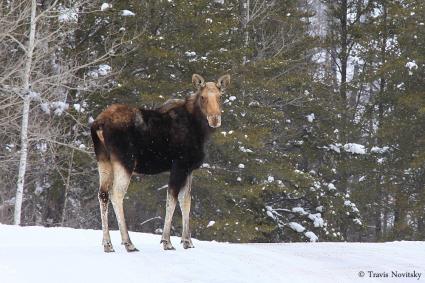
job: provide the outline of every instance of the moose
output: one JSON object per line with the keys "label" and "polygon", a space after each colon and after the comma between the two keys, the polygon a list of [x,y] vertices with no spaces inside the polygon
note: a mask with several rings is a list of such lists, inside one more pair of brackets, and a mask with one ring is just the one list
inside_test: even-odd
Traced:
{"label": "moose", "polygon": [[189,218],[191,199],[192,171],[200,167],[204,159],[206,142],[214,130],[221,125],[221,97],[230,83],[230,75],[221,76],[216,82],[205,82],[204,78],[197,74],[193,74],[192,81],[196,91],[184,99],[170,99],[157,109],[143,109],[120,104],[113,104],[101,113],[91,125],[91,132],[99,173],[99,189],[98,196],[100,207],[103,236],[103,246],[105,252],[114,252],[108,228],[108,205],[111,200],[118,224],[123,244],[128,252],[138,251],[130,239],[125,220],[123,202],[132,174],[152,175],[170,171],[166,202],[166,211],[161,242],[165,250],[174,250],[170,237],[171,224],[174,211],[178,200],[182,213],[183,230],[181,239],[184,249],[194,248],[191,238],[189,227]]}

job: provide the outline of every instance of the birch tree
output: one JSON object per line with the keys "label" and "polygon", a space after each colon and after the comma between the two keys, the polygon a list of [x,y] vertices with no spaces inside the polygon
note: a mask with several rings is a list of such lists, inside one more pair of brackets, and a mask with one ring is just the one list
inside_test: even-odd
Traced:
{"label": "birch tree", "polygon": [[23,104],[21,134],[21,149],[16,194],[14,216],[14,225],[20,225],[21,221],[21,213],[24,185],[25,175],[27,164],[28,138],[28,125],[30,102],[30,79],[32,66],[33,54],[35,46],[35,36],[37,20],[36,19],[36,13],[37,5],[36,0],[32,0],[30,10],[31,12],[29,30],[30,30],[28,44],[24,51],[26,59],[22,88]]}
{"label": "birch tree", "polygon": [[[89,1],[65,2],[58,0],[49,3],[45,2],[41,3],[36,0],[15,0],[6,2],[0,10],[0,24],[2,28],[0,35],[2,52],[0,56],[0,97],[7,103],[1,107],[0,111],[7,113],[15,119],[0,119],[4,137],[19,134],[19,138],[8,137],[7,140],[14,140],[10,145],[10,153],[15,153],[8,166],[13,163],[18,167],[15,186],[16,196],[8,202],[14,202],[13,224],[21,225],[23,204],[25,200],[25,189],[28,172],[35,171],[42,175],[47,173],[31,168],[40,165],[40,162],[48,162],[46,158],[31,160],[31,155],[35,158],[41,158],[33,152],[42,151],[58,152],[52,148],[60,146],[75,148],[80,151],[87,151],[79,147],[72,138],[78,136],[65,133],[63,129],[70,129],[60,123],[72,123],[74,128],[87,128],[87,114],[82,114],[84,105],[84,98],[91,90],[98,89],[110,83],[111,67],[105,63],[116,51],[121,44],[120,37],[115,36],[113,41],[105,40],[103,51],[77,50],[76,34],[82,17],[86,14],[100,12],[99,7]],[[85,122],[74,116],[84,115]],[[84,127],[77,127],[76,123],[84,123]],[[47,169],[49,165],[43,164],[41,168]],[[74,107],[71,112],[70,105]]]}

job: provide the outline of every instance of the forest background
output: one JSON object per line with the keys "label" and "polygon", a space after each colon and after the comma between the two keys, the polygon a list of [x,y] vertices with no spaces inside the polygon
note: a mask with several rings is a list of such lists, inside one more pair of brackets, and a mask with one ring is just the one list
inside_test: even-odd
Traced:
{"label": "forest background", "polygon": [[[193,238],[237,242],[352,241],[425,240],[425,93],[424,88],[425,24],[425,2],[412,0],[171,0],[116,1],[9,0],[0,3],[0,196],[0,223],[101,229],[97,196],[98,176],[89,130],[90,123],[104,108],[113,103],[125,103],[141,107],[156,108],[169,98],[182,98],[192,93],[191,76],[197,72],[211,82],[227,72],[232,78],[231,86],[223,100],[224,110],[222,127],[218,129],[207,146],[208,155],[201,169],[194,174],[191,227]],[[127,222],[130,230],[161,234],[165,209],[167,174],[133,178],[125,202]],[[174,219],[173,235],[181,233],[180,219]],[[112,228],[116,228],[115,217],[111,217]]]}

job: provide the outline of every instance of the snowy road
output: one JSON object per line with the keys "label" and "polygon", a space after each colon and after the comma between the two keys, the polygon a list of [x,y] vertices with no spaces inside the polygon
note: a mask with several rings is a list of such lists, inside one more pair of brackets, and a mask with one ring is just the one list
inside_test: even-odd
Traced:
{"label": "snowy road", "polygon": [[[0,283],[27,282],[35,283],[66,282],[78,283],[83,282],[119,283],[130,282],[207,282],[216,283],[227,282],[231,283],[248,282],[425,282],[425,242],[397,242],[373,244],[363,243],[302,243],[280,244],[232,244],[198,241],[194,241],[195,249],[184,250],[179,243],[179,238],[171,238],[177,251],[163,251],[160,246],[160,235],[131,233],[132,241],[141,252],[128,254],[120,243],[118,231],[113,231],[111,236],[116,252],[111,254],[105,254],[101,245],[101,231],[60,228],[20,227],[0,225]],[[393,271],[401,275],[416,272],[416,278],[393,278]],[[368,270],[389,277],[372,278]],[[364,277],[359,276],[360,271],[364,271]],[[419,281],[417,272],[422,274]]]}

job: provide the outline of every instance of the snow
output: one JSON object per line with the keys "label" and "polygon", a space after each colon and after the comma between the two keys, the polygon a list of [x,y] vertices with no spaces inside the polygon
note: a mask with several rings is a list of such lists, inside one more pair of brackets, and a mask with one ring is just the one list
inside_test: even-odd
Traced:
{"label": "snow", "polygon": [[186,51],[185,54],[187,57],[191,57],[196,56],[196,52]]}
{"label": "snow", "polygon": [[337,189],[336,188],[334,184],[333,183],[329,183],[327,186],[329,190],[329,191],[333,191]]}
{"label": "snow", "polygon": [[78,20],[78,14],[76,9],[70,8],[66,8],[60,7],[59,10],[59,14],[58,18],[59,22],[64,23],[76,23]]}
{"label": "snow", "polygon": [[370,152],[372,153],[376,153],[381,154],[386,152],[390,149],[389,148],[388,146],[381,147],[383,148],[376,146],[375,146],[371,148]]}
{"label": "snow", "polygon": [[260,106],[260,103],[257,101],[251,101],[248,105],[248,106],[253,107]]}
{"label": "snow", "polygon": [[29,91],[28,94],[29,98],[34,101],[36,101],[40,100],[40,94],[36,92],[32,91]]}
{"label": "snow", "polygon": [[80,112],[82,113],[86,110],[80,105],[82,104],[77,103],[72,105],[74,106],[73,107],[76,112]]}
{"label": "snow", "polygon": [[317,242],[318,240],[318,238],[316,234],[310,231],[308,231],[304,233],[305,236],[310,239],[310,242]]}
{"label": "snow", "polygon": [[43,142],[40,142],[36,144],[36,148],[41,152],[46,152],[47,150],[47,143]]}
{"label": "snow", "polygon": [[353,143],[348,143],[344,145],[344,150],[353,154],[366,154],[365,146],[359,144]]}
{"label": "snow", "polygon": [[122,10],[121,13],[122,16],[135,16],[135,13],[129,10]]}
{"label": "snow", "polygon": [[413,75],[412,69],[413,70],[414,70],[418,69],[418,65],[416,64],[415,60],[411,61],[410,61],[406,63],[405,67],[409,69],[409,75]]}
{"label": "snow", "polygon": [[[81,230],[66,228],[23,227],[0,225],[0,266],[1,282],[15,283],[98,282],[106,283],[129,282],[171,282],[175,283],[186,282],[220,283],[281,282],[299,283],[304,282],[360,282],[358,274],[361,270],[367,273],[364,282],[406,282],[406,278],[368,278],[367,271],[388,272],[395,270],[402,272],[421,272],[421,281],[424,277],[423,269],[425,242],[351,243],[314,243],[234,244],[200,241],[194,240],[195,249],[184,250],[179,244],[181,238],[171,237],[177,250],[173,251],[163,251],[160,246],[161,235],[130,232],[131,240],[141,252],[128,254],[120,243],[119,231],[112,231],[111,236],[116,252],[111,254],[105,254],[101,245],[102,232],[95,230]],[[304,235],[310,239],[314,238],[313,233],[306,232]]]}
{"label": "snow", "polygon": [[64,111],[68,110],[69,106],[67,103],[60,101],[55,101],[57,102],[45,103],[40,104],[41,110],[47,114],[50,114],[52,109],[53,111],[54,109],[53,113],[58,116],[61,116]]}
{"label": "snow", "polygon": [[240,146],[239,149],[241,152],[248,153],[252,153],[254,152],[250,149],[243,147],[245,146]]}
{"label": "snow", "polygon": [[49,114],[50,114],[50,110],[49,105],[48,103],[41,103],[40,106],[41,109],[44,113]]}
{"label": "snow", "polygon": [[106,11],[107,9],[112,8],[112,4],[107,3],[103,3],[101,6],[100,10],[102,11]]}
{"label": "snow", "polygon": [[293,209],[292,207],[292,212],[302,214],[302,215],[309,214],[301,207],[294,207]]}
{"label": "snow", "polygon": [[301,233],[306,230],[305,229],[305,228],[300,224],[296,222],[290,222],[289,224],[290,228],[297,232]]}
{"label": "snow", "polygon": [[322,217],[321,218],[321,213],[317,213],[315,214],[310,214],[308,215],[309,219],[313,221],[314,228],[315,227],[323,227],[324,225],[324,221]]}
{"label": "snow", "polygon": [[207,228],[208,228],[212,226],[217,222],[213,221],[209,221],[208,225],[207,223]]}
{"label": "snow", "polygon": [[88,72],[88,76],[92,77],[93,78],[97,78],[100,76],[105,76],[109,74],[111,72],[112,68],[110,65],[106,64],[100,64],[98,67],[98,69],[90,70],[92,71]]}
{"label": "snow", "polygon": [[100,66],[99,64],[98,71],[99,75],[104,76],[108,74],[111,70],[113,68],[107,64],[101,64]]}
{"label": "snow", "polygon": [[330,149],[338,153],[340,153],[340,150],[341,144],[337,143],[338,144],[330,144],[329,147]]}
{"label": "snow", "polygon": [[14,147],[15,149],[15,145],[13,144],[6,144],[5,147],[7,151],[11,152]]}
{"label": "snow", "polygon": [[306,116],[306,117],[308,121],[308,122],[312,123],[315,119],[315,115],[316,114],[312,113]]}
{"label": "snow", "polygon": [[266,213],[270,218],[275,219],[275,217],[273,213],[271,212],[273,211],[267,210]]}
{"label": "snow", "polygon": [[230,95],[229,100],[233,102],[235,99],[236,101],[236,96],[231,96]]}
{"label": "snow", "polygon": [[332,150],[338,153],[342,152],[341,151],[341,147],[344,151],[354,154],[366,154],[366,150],[365,146],[360,144],[354,143],[348,143],[344,145],[343,145],[339,143],[334,143],[336,144],[331,144],[327,146],[324,146],[323,148]]}
{"label": "snow", "polygon": [[37,185],[35,191],[34,190],[35,195],[39,196],[44,190],[45,189],[41,186]]}
{"label": "snow", "polygon": [[419,68],[418,67],[418,66],[415,61],[415,60],[411,61],[410,61],[406,63],[405,67],[409,69],[410,70]]}
{"label": "snow", "polygon": [[245,165],[244,164],[240,164],[239,163],[238,168],[243,169],[245,168]]}
{"label": "snow", "polygon": [[270,183],[274,181],[275,180],[273,176],[268,176],[267,182],[268,181]]}
{"label": "snow", "polygon": [[344,205],[351,208],[353,212],[357,212],[355,213],[359,212],[358,207],[357,209],[356,204],[351,202],[352,201],[346,200],[344,201]]}
{"label": "snow", "polygon": [[56,108],[54,112],[55,115],[60,116],[67,110],[69,106],[68,105],[68,104],[62,102],[59,104],[55,104]]}

